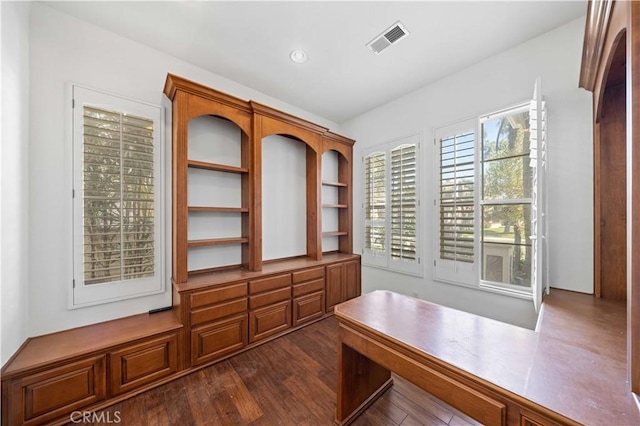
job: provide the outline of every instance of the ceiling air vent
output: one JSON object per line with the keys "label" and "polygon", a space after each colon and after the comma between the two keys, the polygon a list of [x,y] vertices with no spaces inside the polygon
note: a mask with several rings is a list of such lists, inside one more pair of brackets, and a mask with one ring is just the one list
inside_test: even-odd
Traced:
{"label": "ceiling air vent", "polygon": [[369,42],[367,45],[374,53],[379,54],[388,47],[396,43],[400,40],[406,37],[409,33],[406,28],[402,23],[398,21],[386,30]]}

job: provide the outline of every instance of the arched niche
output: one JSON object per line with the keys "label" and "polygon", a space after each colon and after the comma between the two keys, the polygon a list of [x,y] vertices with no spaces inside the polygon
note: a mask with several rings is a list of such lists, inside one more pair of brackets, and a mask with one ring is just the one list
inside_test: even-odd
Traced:
{"label": "arched niche", "polygon": [[296,138],[276,134],[262,138],[262,257],[263,261],[307,255],[307,163],[306,159],[308,147],[304,142]]}
{"label": "arched niche", "polygon": [[[215,115],[204,114],[192,118],[187,122],[186,142],[187,158],[192,167],[187,168],[187,233],[186,237],[189,242],[247,238],[246,225],[248,218],[248,204],[243,189],[246,185],[247,173],[229,172],[226,168],[236,171],[247,167],[244,153],[248,148],[248,135],[234,122],[227,118]],[[247,250],[246,244],[236,243],[234,244],[199,245],[189,247],[187,255],[187,268],[189,272],[210,270],[243,264],[243,251]],[[199,164],[203,166],[192,166]]]}
{"label": "arched niche", "polygon": [[[352,249],[352,214],[351,201],[352,195],[351,180],[351,163],[341,150],[333,149],[326,149],[321,156],[321,224],[322,232],[321,249],[323,253],[335,252],[350,253]],[[341,147],[337,143],[335,147]]]}
{"label": "arched niche", "polygon": [[242,130],[238,124],[227,118],[215,115],[199,115],[189,120],[187,125],[188,149],[187,155],[190,160],[195,160],[219,164],[224,164],[232,166],[241,167],[242,153],[242,142],[243,138],[248,138],[247,133]]}

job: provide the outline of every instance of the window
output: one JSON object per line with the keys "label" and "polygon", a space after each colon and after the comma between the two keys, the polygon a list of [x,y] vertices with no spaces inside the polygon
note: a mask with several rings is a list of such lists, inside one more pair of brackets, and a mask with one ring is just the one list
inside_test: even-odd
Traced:
{"label": "window", "polygon": [[436,208],[434,279],[460,284],[482,287],[529,297],[540,281],[539,275],[546,267],[541,262],[546,253],[546,220],[544,213],[543,183],[546,166],[544,119],[544,104],[535,100],[513,108],[475,119],[436,129],[434,143],[436,198],[434,204]]}
{"label": "window", "polygon": [[476,267],[476,210],[476,136],[477,120],[470,120],[436,130],[435,157],[437,173],[435,177],[437,198],[435,203],[437,220],[435,233],[438,243],[436,248],[437,257],[435,263],[434,279],[471,284],[477,282]]}
{"label": "window", "polygon": [[161,108],[80,87],[73,86],[74,220],[74,261],[73,306],[82,306],[161,292],[164,290],[163,277],[163,259],[164,255],[162,201]]}
{"label": "window", "polygon": [[414,135],[368,150],[363,157],[365,197],[364,207],[365,224],[363,258],[365,264],[382,267],[401,272],[421,274],[420,264],[417,221],[419,204],[417,192],[419,135]]}
{"label": "window", "polygon": [[531,288],[531,211],[533,182],[529,156],[530,148],[530,128],[529,103],[521,107],[481,119],[481,151],[482,191],[480,204],[481,208],[481,243],[482,257],[481,280],[487,283],[496,284],[518,290]]}

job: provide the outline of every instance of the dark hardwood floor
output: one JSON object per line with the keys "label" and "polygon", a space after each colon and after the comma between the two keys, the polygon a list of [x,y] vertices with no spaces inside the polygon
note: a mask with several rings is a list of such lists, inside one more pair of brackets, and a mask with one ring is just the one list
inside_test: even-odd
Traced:
{"label": "dark hardwood floor", "polygon": [[[182,378],[105,409],[103,419],[119,419],[123,425],[332,425],[335,413],[336,393],[336,339],[337,321],[331,317]],[[358,426],[381,425],[476,425],[476,422],[401,378],[394,376],[394,385],[353,423]]]}

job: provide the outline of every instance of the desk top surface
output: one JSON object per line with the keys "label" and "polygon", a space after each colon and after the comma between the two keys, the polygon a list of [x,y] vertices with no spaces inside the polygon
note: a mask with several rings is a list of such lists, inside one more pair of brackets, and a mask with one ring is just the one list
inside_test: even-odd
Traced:
{"label": "desk top surface", "polygon": [[538,332],[387,291],[375,291],[337,306],[334,311],[338,319],[388,339],[410,350],[444,362],[449,365],[477,377],[481,381],[493,384],[579,422],[587,424],[640,424],[640,414],[626,383],[625,305],[620,303],[600,301],[590,296],[554,289],[545,302]]}

